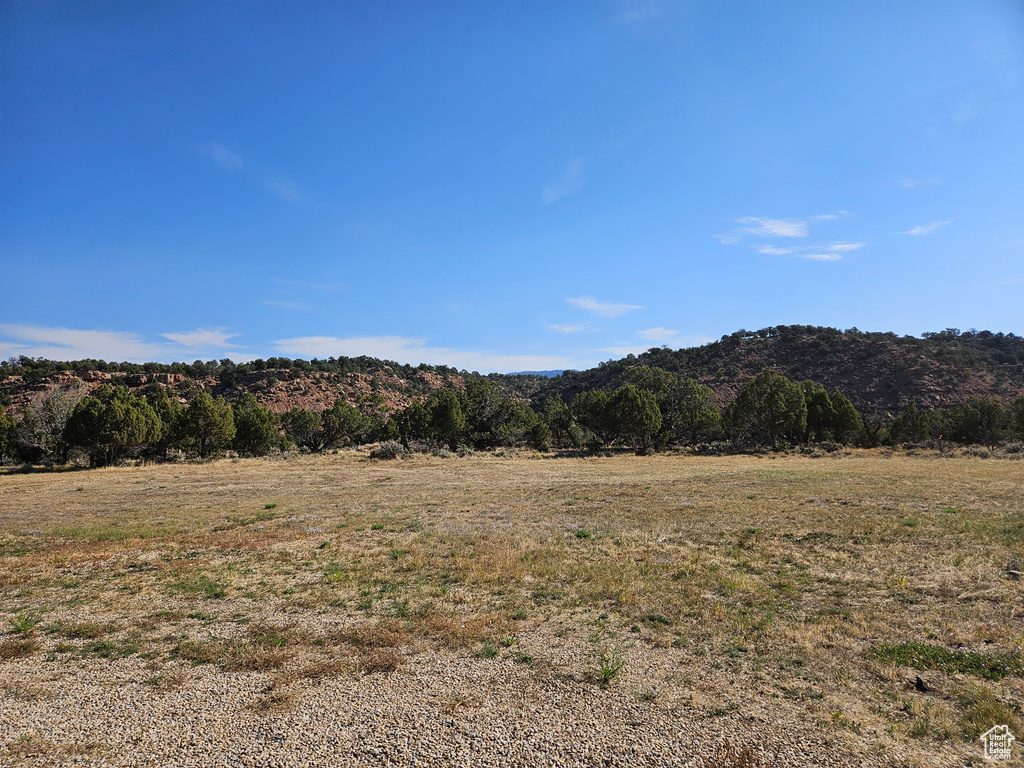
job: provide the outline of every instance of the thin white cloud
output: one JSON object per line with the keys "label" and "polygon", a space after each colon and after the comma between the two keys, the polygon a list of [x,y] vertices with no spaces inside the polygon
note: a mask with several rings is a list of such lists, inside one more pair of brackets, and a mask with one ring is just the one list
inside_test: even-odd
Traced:
{"label": "thin white cloud", "polygon": [[798,219],[775,219],[763,217],[745,217],[737,220],[737,223],[745,225],[744,230],[753,235],[764,237],[776,237],[799,238],[808,236],[808,226],[806,221]]}
{"label": "thin white cloud", "polygon": [[797,258],[819,261],[828,261],[826,262],[838,261],[842,259],[842,254],[829,252],[807,252],[792,254]]}
{"label": "thin white cloud", "polygon": [[237,171],[242,169],[244,165],[242,158],[219,143],[217,142],[212,142],[196,147],[196,153],[217,163],[224,169],[230,171]]}
{"label": "thin white cloud", "polygon": [[827,245],[820,245],[800,247],[781,248],[773,246],[750,246],[759,253],[769,255],[787,255],[799,258],[822,261],[837,261],[842,259],[842,254],[863,248],[866,243],[835,243]]}
{"label": "thin white cloud", "polygon": [[284,301],[271,300],[261,301],[262,305],[288,310],[297,311],[308,311],[312,308],[309,305],[301,303]]}
{"label": "thin white cloud", "polygon": [[758,253],[769,255],[787,255],[792,253],[798,249],[792,248],[783,248],[772,246],[753,246]]}
{"label": "thin white cloud", "polygon": [[0,358],[23,355],[58,360],[96,359],[138,362],[183,360],[188,356],[231,348],[234,357],[240,354],[227,340],[239,335],[220,329],[200,329],[189,332],[161,334],[167,341],[152,341],[132,332],[101,330],[88,330],[18,324],[2,324],[0,328]]}
{"label": "thin white cloud", "polygon": [[338,356],[357,357],[362,355],[411,364],[423,363],[450,366],[458,369],[485,372],[504,372],[524,370],[545,370],[566,369],[574,367],[579,362],[563,356],[547,355],[509,355],[427,346],[424,339],[396,336],[386,336],[342,338],[326,336],[310,336],[276,340],[272,342],[279,353],[306,358]]}
{"label": "thin white cloud", "polygon": [[164,357],[173,346],[169,344],[147,341],[135,333],[100,330],[85,330],[27,325],[4,324],[0,328],[0,346],[0,358],[23,355],[56,360],[95,359],[144,362]]}
{"label": "thin white cloud", "polygon": [[639,331],[638,335],[645,339],[652,341],[666,343],[675,339],[680,333],[676,330],[671,330],[660,327],[657,327]]}
{"label": "thin white cloud", "polygon": [[862,243],[838,243],[827,246],[826,249],[831,252],[840,253],[857,250],[864,247],[865,243],[861,242]]}
{"label": "thin white cloud", "polygon": [[596,298],[589,296],[569,298],[565,300],[576,307],[593,313],[603,317],[611,318],[615,318],[634,310],[643,309],[641,305],[635,305],[616,303],[600,302]]}
{"label": "thin white cloud", "polygon": [[214,347],[224,348],[235,347],[228,340],[242,335],[238,333],[232,333],[223,328],[206,329],[200,328],[193,331],[160,334],[163,337],[189,348],[200,349]]}
{"label": "thin white cloud", "polygon": [[938,229],[951,223],[951,221],[947,221],[935,222],[930,224],[917,226],[907,231],[894,233],[897,234],[904,234],[918,236],[930,233]]}
{"label": "thin white cloud", "polygon": [[591,325],[588,323],[581,324],[550,324],[546,326],[549,329],[563,334],[567,334],[581,332],[588,329]]}
{"label": "thin white cloud", "polygon": [[585,162],[580,159],[571,159],[559,177],[545,187],[542,193],[542,200],[545,205],[549,205],[574,193],[581,189],[585,183]]}

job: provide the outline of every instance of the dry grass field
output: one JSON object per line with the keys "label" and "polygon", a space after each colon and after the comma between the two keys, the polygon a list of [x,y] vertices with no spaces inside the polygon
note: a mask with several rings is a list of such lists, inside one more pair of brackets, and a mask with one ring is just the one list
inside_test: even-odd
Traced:
{"label": "dry grass field", "polygon": [[372,461],[363,452],[0,476],[0,765],[30,765],[674,765],[713,766],[882,765],[982,765],[980,733],[1002,723],[1024,740],[1024,583],[1013,572],[1024,570],[1024,461],[857,452],[831,456],[553,458],[530,454]]}

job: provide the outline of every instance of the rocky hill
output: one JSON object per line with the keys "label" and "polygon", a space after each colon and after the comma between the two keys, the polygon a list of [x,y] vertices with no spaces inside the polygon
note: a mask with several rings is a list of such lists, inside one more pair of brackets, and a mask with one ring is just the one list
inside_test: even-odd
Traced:
{"label": "rocky hill", "polygon": [[957,405],[972,397],[990,397],[1008,402],[1024,391],[1024,338],[1011,334],[949,330],[917,337],[808,326],[780,326],[754,331],[742,330],[700,347],[675,350],[654,348],[643,354],[604,363],[588,371],[570,372],[544,382],[535,397],[540,400],[552,393],[559,393],[568,402],[580,390],[618,387],[623,370],[634,365],[656,366],[700,381],[714,390],[723,405],[731,401],[747,381],[769,367],[794,380],[812,379],[830,389],[837,386],[865,415],[895,415],[911,402],[924,409]]}
{"label": "rocky hill", "polygon": [[[331,406],[339,396],[353,405],[396,411],[444,386],[464,387],[467,379],[480,375],[443,367],[422,366],[414,367],[368,358],[308,362],[275,358],[268,362],[281,367],[267,367],[264,361],[241,365],[219,363],[199,364],[101,364],[107,370],[96,370],[100,361],[63,362],[26,360],[0,365],[0,406],[14,411],[56,387],[89,392],[104,384],[122,384],[134,390],[142,390],[154,384],[170,388],[184,403],[196,388],[209,388],[214,395],[233,400],[243,392],[252,392],[260,403],[279,414],[295,406],[319,411]],[[493,376],[508,394],[525,401],[539,388],[541,377],[530,375]]]}
{"label": "rocky hill", "polygon": [[[845,393],[865,415],[893,416],[911,402],[923,408],[954,406],[971,397],[993,397],[1007,402],[1024,392],[1024,338],[1011,334],[948,330],[916,337],[807,326],[780,326],[754,331],[742,330],[700,347],[684,349],[654,348],[643,354],[610,361],[585,371],[568,371],[550,378],[547,372],[490,376],[508,395],[540,405],[549,394],[560,394],[568,403],[580,390],[618,387],[623,370],[634,365],[656,366],[698,380],[714,389],[722,405],[731,401],[747,381],[766,368],[773,368],[794,380],[810,379]],[[228,361],[186,364],[112,364],[99,361],[56,362],[24,359],[0,364],[0,404],[11,411],[56,386],[90,390],[104,383],[122,383],[137,390],[155,383],[172,388],[184,401],[196,387],[208,387],[231,400],[243,391],[253,392],[260,402],[279,413],[296,406],[320,410],[342,397],[352,404],[395,411],[443,386],[462,386],[477,374],[440,366],[412,366],[369,358],[343,358],[307,361],[276,358],[237,365]]]}

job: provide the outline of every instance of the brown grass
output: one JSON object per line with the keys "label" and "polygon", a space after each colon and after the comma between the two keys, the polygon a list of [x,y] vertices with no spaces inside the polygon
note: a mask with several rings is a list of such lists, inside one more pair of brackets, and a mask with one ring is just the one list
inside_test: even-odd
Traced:
{"label": "brown grass", "polygon": [[32,655],[39,648],[39,642],[33,638],[7,638],[0,641],[0,660],[17,659]]}
{"label": "brown grass", "polygon": [[[432,648],[490,661],[514,652],[543,660],[551,640],[583,646],[589,659],[597,648],[619,647],[687,670],[658,683],[659,699],[703,701],[708,712],[723,706],[701,681],[726,677],[744,699],[865,743],[889,738],[912,750],[923,744],[960,744],[992,718],[1018,717],[1024,688],[1016,675],[991,684],[958,673],[926,672],[945,698],[904,687],[919,671],[878,661],[870,654],[883,643],[917,642],[986,654],[1019,654],[1024,648],[1024,597],[1006,564],[1024,560],[1024,485],[1019,462],[864,452],[831,456],[546,458],[477,456],[461,459],[421,457],[385,464],[348,454],[117,469],[0,476],[0,590],[4,597],[0,626],[23,615],[42,617],[36,638],[0,638],[0,658],[13,659],[42,650],[58,665],[97,637],[138,648],[147,658],[184,660],[230,672],[273,672],[281,686],[350,672],[391,673],[410,655]],[[597,668],[566,670],[564,674],[591,680]]]}
{"label": "brown grass", "polygon": [[363,674],[372,674],[377,673],[387,675],[396,671],[402,664],[403,660],[401,654],[393,648],[371,648],[359,654],[358,667]]}

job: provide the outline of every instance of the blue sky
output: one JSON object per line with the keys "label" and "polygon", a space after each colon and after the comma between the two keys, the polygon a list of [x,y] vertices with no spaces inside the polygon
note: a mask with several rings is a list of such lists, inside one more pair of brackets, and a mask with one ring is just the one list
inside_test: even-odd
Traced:
{"label": "blue sky", "polygon": [[743,328],[802,323],[912,334],[952,327],[1024,333],[1024,10],[1022,2],[614,2],[405,3],[69,2],[13,0],[0,5],[0,358],[19,355],[137,361],[363,354],[484,371],[578,368],[655,346],[692,346]]}

